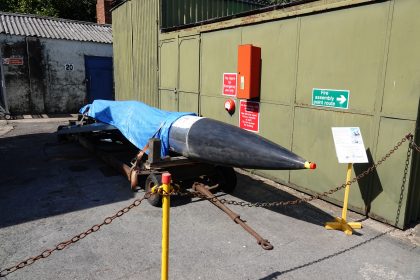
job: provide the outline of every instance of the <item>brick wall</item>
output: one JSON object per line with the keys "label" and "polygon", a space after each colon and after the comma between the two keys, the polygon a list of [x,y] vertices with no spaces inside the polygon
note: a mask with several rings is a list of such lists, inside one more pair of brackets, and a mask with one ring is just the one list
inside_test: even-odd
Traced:
{"label": "brick wall", "polygon": [[97,0],[96,11],[97,9],[97,23],[100,24],[112,24],[112,13],[110,12],[110,8],[111,10],[113,0]]}

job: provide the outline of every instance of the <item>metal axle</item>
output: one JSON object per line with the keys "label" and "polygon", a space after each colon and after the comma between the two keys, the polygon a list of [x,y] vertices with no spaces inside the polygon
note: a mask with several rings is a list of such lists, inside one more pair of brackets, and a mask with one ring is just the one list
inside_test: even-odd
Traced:
{"label": "metal axle", "polygon": [[193,189],[204,195],[212,203],[228,215],[234,222],[238,224],[254,237],[257,241],[257,242],[263,249],[268,250],[272,250],[273,248],[269,241],[263,238],[248,225],[247,226],[246,221],[242,220],[238,214],[234,212],[222,203],[208,190],[204,184],[198,183],[194,183]]}

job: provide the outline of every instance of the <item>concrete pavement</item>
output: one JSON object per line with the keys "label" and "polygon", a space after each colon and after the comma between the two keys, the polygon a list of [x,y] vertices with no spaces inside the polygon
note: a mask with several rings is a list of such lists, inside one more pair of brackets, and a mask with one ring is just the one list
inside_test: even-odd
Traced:
{"label": "concrete pavement", "polygon": [[[325,230],[322,224],[340,215],[340,208],[322,201],[281,208],[243,208],[236,206],[230,207],[275,246],[273,251],[264,251],[256,243],[255,239],[230,220],[226,215],[206,201],[174,198],[171,210],[170,257],[170,279],[395,279],[420,279],[419,226],[403,231],[350,212],[349,220],[362,220],[364,227],[352,236],[346,236],[342,232]],[[88,229],[129,204],[135,199],[143,196],[144,192],[132,193],[126,180],[74,143],[58,143],[53,133],[59,124],[65,124],[66,120],[38,122],[31,122],[25,119],[11,124],[15,127],[0,137],[0,270],[41,252]],[[161,209],[153,207],[145,202],[114,222],[64,250],[55,252],[49,257],[9,275],[4,279],[160,279]],[[238,187],[232,195],[217,194],[227,199],[250,201],[269,201],[288,200],[305,195],[273,182],[238,170]]]}

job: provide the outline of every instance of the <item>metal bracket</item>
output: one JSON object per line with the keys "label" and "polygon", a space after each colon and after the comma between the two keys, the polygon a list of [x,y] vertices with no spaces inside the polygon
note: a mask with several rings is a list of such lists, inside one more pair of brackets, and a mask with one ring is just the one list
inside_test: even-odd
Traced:
{"label": "metal bracket", "polygon": [[161,140],[157,138],[153,138],[149,139],[149,153],[147,163],[150,164],[151,164],[162,161],[161,160]]}

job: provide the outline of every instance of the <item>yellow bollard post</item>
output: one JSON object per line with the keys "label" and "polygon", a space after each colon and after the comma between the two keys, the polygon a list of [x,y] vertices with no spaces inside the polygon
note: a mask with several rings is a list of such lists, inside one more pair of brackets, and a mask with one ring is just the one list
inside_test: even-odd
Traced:
{"label": "yellow bollard post", "polygon": [[349,196],[350,188],[351,173],[352,169],[352,163],[348,163],[347,169],[346,180],[346,184],[344,197],[342,213],[342,217],[336,217],[334,222],[327,222],[325,226],[326,229],[330,229],[341,230],[346,234],[348,235],[352,235],[353,228],[354,229],[358,229],[362,228],[362,224],[358,222],[347,222],[347,212]]}
{"label": "yellow bollard post", "polygon": [[349,197],[350,187],[349,183],[351,178],[352,164],[353,163],[348,163],[346,177],[346,184],[344,197],[342,213],[342,220],[345,221],[347,220],[347,215],[348,201]]}
{"label": "yellow bollard post", "polygon": [[161,278],[163,280],[168,280],[169,262],[169,234],[170,212],[170,202],[171,184],[170,186],[171,178],[171,173],[163,173],[162,176],[162,255]]}

